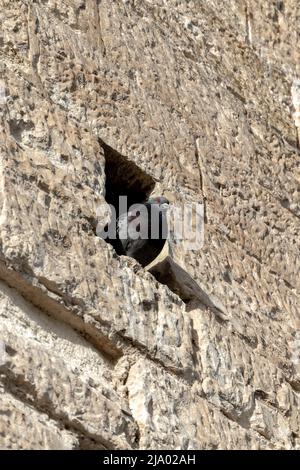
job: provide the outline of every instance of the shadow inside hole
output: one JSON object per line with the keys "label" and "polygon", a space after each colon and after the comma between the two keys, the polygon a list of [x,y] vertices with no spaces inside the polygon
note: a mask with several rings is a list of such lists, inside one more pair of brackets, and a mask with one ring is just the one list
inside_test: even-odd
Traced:
{"label": "shadow inside hole", "polygon": [[153,178],[126,157],[122,155],[103,142],[101,144],[104,151],[105,163],[106,185],[106,193],[105,198],[108,204],[112,204],[116,208],[119,202],[119,196],[126,195],[128,199],[128,206],[132,205],[132,204],[144,202],[153,190],[155,186],[155,182]]}

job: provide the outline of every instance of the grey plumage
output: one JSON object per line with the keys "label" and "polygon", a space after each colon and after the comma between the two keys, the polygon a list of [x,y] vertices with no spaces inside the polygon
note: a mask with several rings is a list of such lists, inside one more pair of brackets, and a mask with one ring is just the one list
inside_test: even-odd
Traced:
{"label": "grey plumage", "polygon": [[141,204],[137,204],[131,207],[129,211],[121,215],[117,222],[117,234],[123,250],[123,254],[130,256],[137,260],[143,266],[145,266],[155,259],[160,252],[166,240],[168,232],[166,212],[168,207],[169,201],[164,197],[153,197]]}

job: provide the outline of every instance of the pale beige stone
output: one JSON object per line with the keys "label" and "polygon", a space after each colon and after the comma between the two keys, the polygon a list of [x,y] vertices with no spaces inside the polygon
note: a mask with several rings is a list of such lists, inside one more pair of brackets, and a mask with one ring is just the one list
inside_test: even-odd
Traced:
{"label": "pale beige stone", "polygon": [[0,420],[0,450],[18,450],[22,449],[26,450],[30,449],[35,450],[70,450],[78,448],[79,442],[76,435],[63,429],[60,424],[49,418],[46,414],[36,411],[33,406],[29,406],[6,393],[0,388],[0,405],[1,409]]}
{"label": "pale beige stone", "polygon": [[[0,363],[3,407],[12,413],[9,427],[7,410],[0,427],[2,448],[233,448],[299,449],[299,393],[300,389],[299,348],[299,276],[300,185],[297,103],[294,84],[300,79],[297,1],[229,0],[224,9],[217,0],[199,1],[171,0],[108,1],[80,0],[0,1]],[[175,260],[187,274],[178,274],[179,284],[194,282],[196,295],[186,304],[178,296],[131,259],[117,256],[112,247],[96,236],[97,210],[101,203],[106,211],[105,188],[109,147],[119,161],[119,173],[130,187],[136,178],[143,190],[166,195],[175,206],[194,201],[204,206],[205,220],[204,244],[200,250],[188,251],[186,241],[173,249]],[[31,427],[27,437],[22,435],[25,426]]]}

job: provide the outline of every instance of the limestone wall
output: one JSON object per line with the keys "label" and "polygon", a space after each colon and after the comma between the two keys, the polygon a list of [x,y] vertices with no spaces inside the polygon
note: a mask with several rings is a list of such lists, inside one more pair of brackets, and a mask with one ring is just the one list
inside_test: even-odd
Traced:
{"label": "limestone wall", "polygon": [[[0,0],[0,279],[0,447],[7,449],[281,449],[300,448],[299,425],[300,360],[299,305],[300,152],[291,93],[292,85],[299,75],[298,1],[210,0]],[[95,235],[97,206],[105,204],[105,182],[112,155],[122,170],[117,176],[121,185],[167,195],[175,206],[191,200],[205,205],[205,242],[201,251],[186,250],[183,244],[177,254],[181,265],[203,293],[203,298],[187,303],[129,258],[117,256],[112,246]]]}

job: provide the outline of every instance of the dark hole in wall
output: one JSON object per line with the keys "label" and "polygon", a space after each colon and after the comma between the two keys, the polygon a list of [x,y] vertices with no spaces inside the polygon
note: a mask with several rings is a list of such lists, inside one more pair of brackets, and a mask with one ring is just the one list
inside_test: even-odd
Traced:
{"label": "dark hole in wall", "polygon": [[119,195],[126,195],[128,198],[128,204],[130,205],[136,203],[143,202],[153,190],[155,185],[155,182],[153,178],[126,157],[122,155],[103,142],[100,142],[104,151],[105,161],[106,185],[106,200],[109,204],[116,205],[118,202]]}
{"label": "dark hole in wall", "polygon": [[[121,154],[100,140],[104,152],[105,162],[106,186],[105,198],[107,203],[115,207],[117,218],[121,215],[118,210],[119,202],[119,196],[127,196],[128,207],[133,204],[144,202],[152,192],[155,186],[155,182],[153,178],[126,157]],[[160,282],[165,285],[173,292],[179,296],[187,306],[187,310],[202,307],[208,307],[215,311],[219,310],[214,304],[209,297],[191,277],[191,276],[168,256],[164,261],[159,263],[148,271]],[[122,255],[123,251],[122,246],[119,240],[110,239],[105,240],[112,245],[118,255]],[[145,309],[150,308],[149,305],[145,304]]]}
{"label": "dark hole in wall", "polygon": [[[155,182],[154,179],[132,161],[115,150],[101,140],[99,141],[104,152],[105,162],[105,176],[106,174],[105,198],[107,203],[115,207],[116,211],[116,217],[118,218],[121,214],[119,210],[119,196],[127,196],[127,203],[128,209],[132,204],[144,202],[153,190],[155,186]],[[122,247],[119,240],[111,239],[107,238],[106,241],[111,244],[119,255],[123,253]],[[106,226],[103,230],[107,230]]]}

